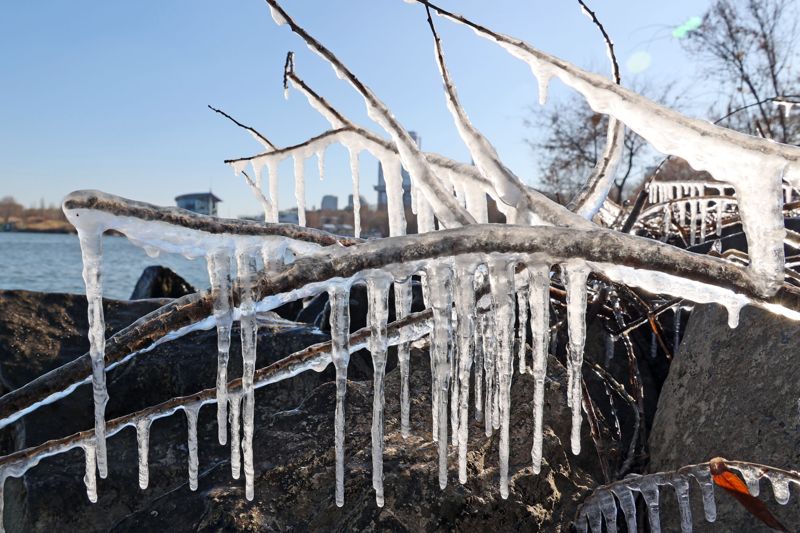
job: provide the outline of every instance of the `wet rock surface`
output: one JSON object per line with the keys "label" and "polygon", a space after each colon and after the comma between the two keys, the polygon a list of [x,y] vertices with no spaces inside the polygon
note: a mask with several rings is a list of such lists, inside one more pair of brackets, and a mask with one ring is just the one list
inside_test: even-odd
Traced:
{"label": "wet rock surface", "polygon": [[155,265],[146,267],[139,278],[131,295],[130,299],[133,300],[153,298],[178,298],[196,292],[195,288],[179,275],[170,269],[162,266]]}
{"label": "wet rock surface", "polygon": [[[727,313],[719,305],[696,306],[661,394],[650,438],[651,472],[673,470],[687,464],[703,462],[716,456],[759,463],[791,470],[800,466],[800,416],[797,411],[800,394],[800,363],[797,353],[800,324],[752,307],[743,308],[738,329],[727,328]],[[716,492],[718,519],[712,524],[704,522],[697,487],[692,484],[692,507],[695,531],[772,531],[744,510],[733,498],[717,487]],[[775,503],[769,482],[761,481],[761,496],[771,511],[791,532],[800,528],[800,507],[796,491],[786,506]],[[671,489],[662,489],[662,521],[666,531],[679,530],[677,506]]]}
{"label": "wet rock surface", "polygon": [[[565,402],[566,371],[555,359],[550,358],[545,403],[544,461],[540,475],[533,475],[531,465],[533,379],[515,374],[511,425],[510,496],[506,501],[499,496],[498,433],[486,438],[482,422],[473,421],[470,430],[467,484],[457,482],[457,458],[451,446],[449,486],[443,491],[438,487],[436,446],[431,440],[430,367],[426,352],[417,350],[412,355],[411,395],[412,436],[404,440],[399,433],[399,369],[386,375],[385,507],[376,507],[372,486],[370,432],[372,405],[372,379],[349,382],[347,402],[345,506],[339,509],[334,502],[333,420],[335,399],[332,367],[321,373],[311,372],[257,390],[255,421],[255,501],[244,500],[244,479],[232,480],[229,447],[218,445],[215,407],[206,405],[200,412],[198,424],[200,471],[198,491],[189,490],[186,419],[182,412],[154,422],[150,434],[150,487],[138,489],[136,432],[130,427],[108,440],[110,477],[98,480],[99,502],[90,504],[83,485],[84,459],[80,450],[45,459],[22,479],[7,481],[5,523],[7,531],[252,531],[373,530],[428,531],[447,529],[567,531],[577,505],[600,476],[592,443],[584,426],[583,453],[577,457],[568,452],[570,414]],[[85,351],[86,309],[82,296],[1,293],[0,292],[0,371],[8,385],[17,385]],[[217,334],[201,331],[164,345],[109,373],[109,418],[214,385]],[[85,386],[57,404],[45,407],[4,432],[6,446],[26,446],[92,426],[89,388]],[[258,367],[327,337],[309,326],[262,326],[259,331]],[[153,302],[105,302],[109,331],[118,329],[160,304]],[[241,372],[237,329],[232,339],[230,376]],[[41,325],[31,317],[11,318],[34,305],[41,305]],[[39,361],[33,370],[24,364],[26,357]]]}

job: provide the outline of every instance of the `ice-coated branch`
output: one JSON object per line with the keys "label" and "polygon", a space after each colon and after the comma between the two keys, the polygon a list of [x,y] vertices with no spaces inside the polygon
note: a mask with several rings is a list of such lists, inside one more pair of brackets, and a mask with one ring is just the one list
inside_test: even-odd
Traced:
{"label": "ice-coated branch", "polygon": [[[609,117],[606,142],[603,152],[590,177],[566,207],[571,210],[588,219],[592,219],[597,214],[608,195],[614,180],[615,171],[624,148],[625,125],[613,117]],[[612,66],[612,76],[615,83],[619,85],[621,81],[620,70],[614,50],[614,44],[595,12],[590,9],[583,0],[578,0],[582,10],[600,31],[605,42],[608,56]]]}
{"label": "ice-coated branch", "polygon": [[473,126],[458,98],[456,90],[445,62],[441,41],[431,17],[430,9],[426,6],[427,21],[433,37],[435,56],[444,87],[447,107],[452,116],[461,139],[467,147],[476,167],[480,170],[481,174],[492,182],[500,200],[507,205],[519,210],[526,208],[519,202],[524,198],[519,194],[524,188],[520,179],[501,162],[496,150],[485,136]]}
{"label": "ice-coated branch", "polygon": [[[745,484],[750,495],[754,497],[760,493],[760,479],[767,479],[771,483],[776,502],[786,504],[790,497],[790,484],[800,487],[800,473],[755,463],[729,460],[718,457],[707,462],[685,466],[677,470],[643,475],[632,475],[618,481],[598,487],[588,496],[577,510],[574,524],[578,532],[602,533],[604,521],[608,531],[616,531],[617,503],[622,511],[629,531],[637,531],[637,510],[634,493],[640,493],[646,504],[650,531],[660,532],[660,486],[671,486],[677,498],[680,514],[681,532],[692,532],[692,518],[689,492],[694,480],[701,491],[705,518],[709,522],[715,521],[717,516],[714,484],[727,488],[726,475],[737,477],[731,471],[738,471],[745,482],[734,480],[737,486]],[[769,514],[757,516],[758,518],[777,530],[786,530]]]}
{"label": "ice-coated branch", "polygon": [[266,0],[271,10],[273,18],[278,25],[288,24],[293,32],[300,36],[313,51],[329,62],[338,76],[348,81],[363,96],[369,116],[390,134],[397,147],[401,161],[410,174],[415,186],[422,190],[430,203],[439,221],[449,228],[475,223],[474,218],[457,202],[456,198],[444,188],[443,184],[433,172],[415,142],[389,110],[366,85],[361,82],[335,55],[300,26],[289,16],[276,0]]}
{"label": "ice-coated branch", "polygon": [[[288,379],[308,370],[323,371],[331,361],[331,341],[310,346],[258,370],[254,373],[254,387],[258,388]],[[93,443],[95,430],[91,429],[53,440],[0,457],[0,479],[10,476],[19,477],[43,458],[63,453],[71,449]],[[138,422],[146,420],[151,422],[156,419],[169,416],[178,410],[192,406],[196,407],[217,402],[216,388],[209,388],[191,395],[173,398],[161,403],[106,422],[107,435],[110,436],[129,426],[135,427]],[[431,311],[427,310],[412,314],[388,325],[386,339],[389,346],[418,339],[428,333],[430,326]],[[349,345],[352,352],[365,348],[370,337],[370,329],[366,326],[351,334]],[[227,385],[229,392],[234,395],[242,392],[242,378],[237,378],[229,381]]]}
{"label": "ice-coated branch", "polygon": [[782,247],[784,228],[780,208],[782,179],[794,184],[800,183],[800,147],[782,144],[736,132],[701,120],[689,118],[676,111],[653,102],[598,75],[587,72],[565,61],[540,51],[523,41],[493,31],[462,16],[443,9],[426,0],[416,0],[433,8],[442,16],[472,29],[476,34],[498,44],[511,54],[527,63],[541,83],[555,77],[581,94],[595,111],[618,119],[648,141],[659,151],[685,159],[695,169],[708,171],[717,180],[731,183],[737,190],[743,225],[748,238],[752,269],[759,275],[764,291],[776,291],[782,282],[784,257]]}
{"label": "ice-coated branch", "polygon": [[[229,164],[240,164],[261,159],[267,161],[273,158],[280,160],[297,155],[301,157],[320,150],[336,142],[358,144],[379,159],[387,157],[400,157],[395,143],[384,139],[364,128],[356,125],[315,92],[296,73],[291,61],[285,73],[286,79],[307,97],[312,107],[330,121],[333,129],[292,146],[251,156],[225,160]],[[456,161],[434,152],[422,152],[437,175],[449,175],[460,182],[465,189],[479,190],[481,194],[488,194],[499,202],[501,201],[491,181],[485,178],[475,166]],[[530,187],[523,185],[518,194],[525,197],[525,205],[547,224],[568,227],[592,227],[588,222]]]}
{"label": "ice-coated branch", "polygon": [[346,118],[320,95],[311,88],[300,78],[295,74],[294,67],[294,52],[288,52],[284,69],[284,90],[288,91],[289,82],[306,97],[310,105],[328,120],[332,128],[340,128],[348,126],[355,126],[351,121]]}
{"label": "ice-coated branch", "polygon": [[[800,293],[786,286],[769,298],[760,291],[760,287],[749,270],[717,258],[690,253],[655,241],[600,229],[587,231],[564,228],[515,226],[488,224],[367,242],[349,247],[326,248],[315,254],[301,258],[280,273],[260,274],[255,290],[255,298],[260,301],[259,310],[267,310],[292,299],[292,291],[336,278],[349,278],[367,270],[384,268],[393,265],[411,265],[426,260],[475,253],[537,254],[551,264],[577,259],[589,261],[592,269],[603,273],[614,281],[644,288],[652,292],[670,294],[701,302],[720,302],[735,314],[742,305],[749,303],[794,319],[800,319]],[[193,328],[212,328],[213,298],[208,290],[177,299],[143,317],[107,340],[105,356],[107,367],[149,347],[167,336],[177,336]],[[91,369],[89,354],[85,355],[42,376],[0,398],[0,428],[45,403],[53,401],[86,379]]]}
{"label": "ice-coated branch", "polygon": [[[175,207],[163,207],[132,200],[95,190],[71,192],[63,202],[64,211],[72,211],[79,215],[81,211],[96,213],[100,212],[118,219],[120,226],[112,228],[125,233],[125,222],[134,221],[173,225],[172,232],[180,230],[189,233],[193,231],[211,235],[248,237],[272,237],[289,239],[324,246],[335,245],[350,246],[362,241],[354,238],[337,236],[321,230],[303,227],[292,224],[272,224],[236,219],[224,219],[195,213]],[[130,236],[136,241],[137,235]],[[153,227],[155,232],[159,229],[165,229]],[[166,241],[166,236],[161,237]]]}

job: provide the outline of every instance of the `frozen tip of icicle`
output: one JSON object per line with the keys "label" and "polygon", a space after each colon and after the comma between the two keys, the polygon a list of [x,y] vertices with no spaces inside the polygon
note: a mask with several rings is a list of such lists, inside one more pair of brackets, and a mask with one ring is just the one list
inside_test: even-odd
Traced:
{"label": "frozen tip of icicle", "polygon": [[247,165],[248,165],[249,161],[245,160],[240,160],[231,162],[231,166],[233,170],[235,175],[238,176],[243,172]]}
{"label": "frozen tip of icicle", "polygon": [[285,88],[284,86],[283,95],[284,99],[288,101],[289,97],[289,89],[287,85]]}

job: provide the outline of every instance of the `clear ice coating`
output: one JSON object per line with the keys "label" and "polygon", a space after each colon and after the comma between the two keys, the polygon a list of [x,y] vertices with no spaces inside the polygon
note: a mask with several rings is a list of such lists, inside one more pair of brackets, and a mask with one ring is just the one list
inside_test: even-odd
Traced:
{"label": "clear ice coating", "polygon": [[183,407],[187,421],[187,432],[188,436],[187,440],[188,448],[188,463],[189,485],[191,491],[196,491],[198,486],[198,450],[197,421],[200,404]]}
{"label": "clear ice coating", "polygon": [[340,507],[344,506],[344,462],[345,420],[345,399],[347,388],[347,371],[350,356],[349,347],[349,286],[339,283],[335,283],[330,286],[328,290],[330,302],[330,320],[332,351],[331,355],[336,373],[336,405],[334,425],[335,455],[335,470],[336,482],[335,495],[336,505]]}
{"label": "clear ice coating", "polygon": [[431,308],[433,313],[433,326],[430,352],[433,383],[433,412],[437,414],[438,422],[435,429],[439,458],[438,478],[440,488],[444,489],[447,484],[448,424],[448,395],[451,377],[452,318],[453,282],[453,274],[451,266],[444,262],[434,262],[426,268],[426,276]]}
{"label": "clear ice coating", "polygon": [[[455,314],[457,322],[456,327],[456,351],[458,363],[454,377],[453,389],[458,391],[457,399],[457,410],[458,422],[453,431],[457,434],[459,477],[461,485],[467,482],[467,453],[469,418],[468,410],[469,406],[469,395],[470,375],[473,362],[473,344],[475,327],[473,313],[475,306],[474,274],[477,267],[476,263],[469,258],[458,258],[455,263],[454,280],[455,288],[454,292]],[[476,388],[478,385],[478,378],[476,374]]]}
{"label": "clear ice coating", "polygon": [[[102,284],[102,243],[103,227],[95,224],[77,226],[83,262],[83,277],[86,289],[88,308],[89,337],[92,368],[92,385],[93,391],[96,447],[92,449],[92,456],[96,458],[97,469],[101,478],[107,477],[107,467],[105,409],[109,398],[106,385],[105,362],[105,325],[103,309]],[[89,455],[87,450],[87,465]]]}
{"label": "clear ice coating", "polygon": [[140,489],[145,490],[149,484],[149,466],[148,462],[149,450],[149,438],[150,428],[152,420],[144,418],[137,421],[135,426],[137,437],[138,463],[138,480]]}
{"label": "clear ice coating", "polygon": [[576,260],[562,265],[566,289],[567,315],[569,338],[567,402],[572,411],[571,447],[573,454],[578,455],[581,449],[580,437],[582,404],[582,374],[583,354],[586,331],[586,319],[587,291],[586,284],[590,270],[584,261]]}
{"label": "clear ice coating", "polygon": [[377,506],[384,506],[383,475],[383,447],[384,425],[384,379],[387,356],[388,295],[393,280],[391,275],[385,272],[378,271],[367,276],[368,310],[367,323],[370,330],[369,347],[373,363],[373,413],[371,433],[372,447],[373,487],[375,491]]}
{"label": "clear ice coating", "polygon": [[227,372],[233,316],[233,298],[231,276],[231,256],[227,250],[221,249],[215,251],[208,255],[207,260],[209,276],[212,294],[214,301],[213,311],[217,330],[217,346],[218,356],[216,384],[217,390],[217,409],[218,439],[221,446],[227,443],[227,388],[228,376]]}
{"label": "clear ice coating", "polygon": [[539,474],[541,467],[542,456],[544,391],[548,351],[548,345],[550,340],[549,321],[549,307],[550,269],[548,265],[528,264],[529,278],[529,288],[530,322],[532,334],[533,361],[532,372],[534,379],[533,403],[534,431],[532,449],[533,472]]}
{"label": "clear ice coating", "polygon": [[253,291],[257,266],[256,259],[259,252],[251,250],[242,250],[237,252],[237,280],[240,293],[240,307],[241,315],[240,322],[243,368],[242,381],[243,404],[242,409],[242,447],[246,490],[245,491],[246,499],[251,502],[254,497],[253,438],[254,430],[254,378],[257,348],[257,333],[258,325]]}

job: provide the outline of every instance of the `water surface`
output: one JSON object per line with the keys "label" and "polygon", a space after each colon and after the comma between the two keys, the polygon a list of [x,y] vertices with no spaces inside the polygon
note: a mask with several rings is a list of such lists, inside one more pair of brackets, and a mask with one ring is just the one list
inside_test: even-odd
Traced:
{"label": "water surface", "polygon": [[[0,232],[0,289],[22,289],[47,292],[85,293],[80,247],[77,234],[56,234]],[[208,281],[205,261],[201,259],[190,261],[181,256],[165,254],[155,258],[150,257],[140,248],[133,245],[124,237],[103,236],[103,262],[104,296],[121,300],[129,298],[144,268],[151,265],[162,265],[170,268],[198,289],[207,288]]]}

